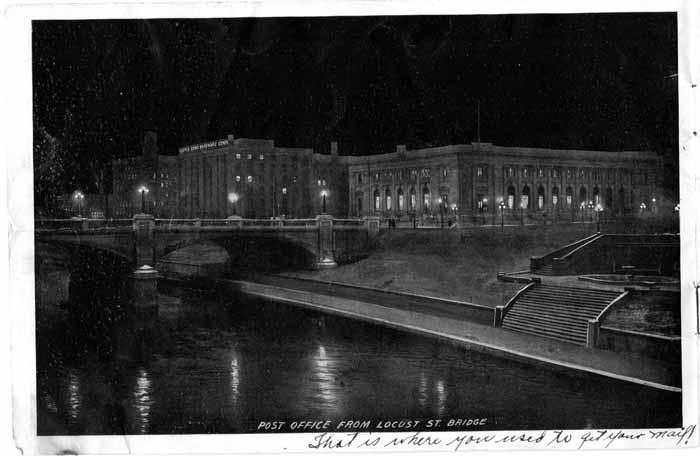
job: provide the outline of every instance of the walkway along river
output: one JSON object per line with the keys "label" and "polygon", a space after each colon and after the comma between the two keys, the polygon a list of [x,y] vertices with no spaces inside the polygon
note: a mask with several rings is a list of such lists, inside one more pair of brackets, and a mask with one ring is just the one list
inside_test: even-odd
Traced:
{"label": "walkway along river", "polygon": [[73,311],[37,326],[37,389],[38,431],[39,435],[92,434],[255,433],[261,421],[335,420],[379,420],[479,419],[483,426],[462,429],[521,429],[675,427],[681,426],[681,394],[591,375],[570,375],[480,353],[434,339],[288,305],[222,292],[195,290],[163,283],[160,288],[158,317],[148,323],[127,318],[122,312],[123,305],[115,305],[107,320],[98,313]]}

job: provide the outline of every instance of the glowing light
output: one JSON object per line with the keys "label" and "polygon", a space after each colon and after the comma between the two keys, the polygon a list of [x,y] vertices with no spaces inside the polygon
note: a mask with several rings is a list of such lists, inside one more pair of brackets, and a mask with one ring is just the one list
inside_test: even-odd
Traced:
{"label": "glowing light", "polygon": [[230,192],[228,195],[228,201],[233,204],[234,204],[239,200],[239,196],[238,194],[234,192]]}
{"label": "glowing light", "polygon": [[149,193],[149,189],[144,185],[142,185],[138,190],[139,193]]}

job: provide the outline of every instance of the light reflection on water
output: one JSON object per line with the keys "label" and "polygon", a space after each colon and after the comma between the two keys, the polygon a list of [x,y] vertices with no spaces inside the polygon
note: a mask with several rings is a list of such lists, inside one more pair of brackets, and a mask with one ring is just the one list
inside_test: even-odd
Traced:
{"label": "light reflection on water", "polygon": [[322,410],[332,411],[337,409],[338,395],[338,387],[336,383],[337,374],[335,368],[336,362],[327,356],[325,347],[319,344],[317,352],[313,359],[314,363],[312,373],[312,383],[315,387],[319,405]]}
{"label": "light reflection on water", "polygon": [[420,376],[417,399],[421,409],[425,409],[427,403],[428,397],[428,381],[426,373],[423,371],[421,371]]}
{"label": "light reflection on water", "polygon": [[239,358],[236,352],[234,350],[231,355],[230,368],[230,374],[231,378],[230,382],[231,390],[230,398],[231,398],[232,405],[234,408],[238,404],[240,391],[239,392],[240,384],[240,375]]}
{"label": "light reflection on water", "polygon": [[139,369],[133,394],[132,404],[136,413],[136,421],[138,425],[138,432],[142,434],[148,433],[150,422],[151,408],[154,402],[151,393],[152,382],[148,373],[144,368]]}
{"label": "light reflection on water", "polygon": [[81,385],[80,373],[76,370],[72,369],[68,371],[68,380],[67,387],[68,385],[67,408],[71,424],[75,425],[79,423],[82,404]]}
{"label": "light reflection on water", "polygon": [[[60,370],[39,361],[36,367],[42,381],[38,383],[39,433],[45,435],[55,432],[54,422],[64,426],[63,433],[121,434],[126,428],[134,433],[222,433],[255,432],[259,420],[488,418],[491,429],[527,429],[605,427],[672,427],[680,423],[680,396],[595,377],[574,378],[461,349],[437,341],[337,317],[319,317],[317,313],[281,305],[257,302],[222,306],[233,299],[192,293],[165,300],[147,342],[134,341],[147,352],[120,365],[116,359],[80,358],[68,362],[72,347],[63,344],[65,331],[45,339],[57,353],[64,353],[66,367]],[[52,401],[53,392],[61,390],[68,392],[64,401]],[[117,372],[117,376],[99,375],[95,372]],[[126,423],[114,418],[122,410]]]}
{"label": "light reflection on water", "polygon": [[446,409],[446,405],[447,393],[445,388],[444,379],[438,379],[435,384],[436,400],[436,406],[437,412],[440,417],[444,416]]}

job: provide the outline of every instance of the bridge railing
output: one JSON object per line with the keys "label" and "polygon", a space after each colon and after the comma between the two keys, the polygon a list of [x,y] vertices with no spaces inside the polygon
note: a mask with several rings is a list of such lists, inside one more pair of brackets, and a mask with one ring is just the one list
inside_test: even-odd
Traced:
{"label": "bridge railing", "polygon": [[59,231],[64,230],[69,231],[92,230],[120,228],[131,228],[133,223],[133,219],[98,219],[76,218],[74,219],[35,219],[35,230],[42,230]]}
{"label": "bridge railing", "polygon": [[351,230],[363,228],[364,230],[366,222],[361,219],[333,219],[333,225],[334,229],[346,229]]}

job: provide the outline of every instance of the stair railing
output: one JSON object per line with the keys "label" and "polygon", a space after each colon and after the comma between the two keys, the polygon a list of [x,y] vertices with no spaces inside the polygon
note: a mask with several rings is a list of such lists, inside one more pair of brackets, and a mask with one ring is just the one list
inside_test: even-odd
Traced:
{"label": "stair railing", "polygon": [[526,286],[522,288],[503,306],[496,306],[494,309],[494,327],[501,327],[505,316],[508,311],[521,295],[536,285],[541,283],[541,279],[537,278],[531,278],[531,281]]}
{"label": "stair railing", "polygon": [[627,298],[631,294],[631,290],[627,289],[624,292],[614,299],[593,319],[589,319],[587,325],[587,335],[586,348],[595,348],[597,347],[600,334],[600,329],[601,323],[613,309],[616,306],[623,300]]}

